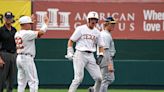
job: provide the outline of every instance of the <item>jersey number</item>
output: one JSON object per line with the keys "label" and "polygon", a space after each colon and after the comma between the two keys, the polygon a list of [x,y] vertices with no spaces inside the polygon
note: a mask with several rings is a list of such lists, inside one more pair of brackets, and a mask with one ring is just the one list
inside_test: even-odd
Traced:
{"label": "jersey number", "polygon": [[23,49],[24,48],[23,43],[23,41],[21,37],[16,37],[15,40],[17,49]]}

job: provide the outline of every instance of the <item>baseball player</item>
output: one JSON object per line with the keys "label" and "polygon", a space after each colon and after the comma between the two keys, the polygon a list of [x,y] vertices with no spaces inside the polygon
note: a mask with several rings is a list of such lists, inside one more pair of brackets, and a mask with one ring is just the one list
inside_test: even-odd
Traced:
{"label": "baseball player", "polygon": [[17,60],[16,60],[18,71],[17,82],[18,80],[18,92],[24,92],[27,84],[28,83],[30,90],[30,92],[38,92],[38,85],[39,83],[37,73],[36,67],[34,61],[34,59],[36,51],[35,44],[35,40],[36,38],[41,36],[45,33],[47,29],[47,25],[49,21],[48,17],[46,16],[45,16],[43,25],[42,26],[39,30],[35,31],[31,30],[32,25],[33,21],[32,21],[31,17],[27,16],[24,16],[19,19],[21,30],[17,32],[16,32],[15,36],[15,40],[17,48]]}
{"label": "baseball player", "polygon": [[[99,17],[97,12],[92,11],[88,13],[87,18],[87,24],[82,25],[77,27],[75,31],[70,38],[68,42],[68,45],[66,58],[69,58],[67,59],[71,60],[73,59],[74,77],[74,78],[69,88],[68,92],[76,92],[76,91],[78,87],[82,81],[84,76],[84,69],[85,67],[90,74],[93,79],[97,82],[99,82],[96,84],[100,84],[102,79],[102,77],[99,66],[96,64],[96,60],[95,60],[93,52],[97,51],[96,50],[96,44],[99,46],[100,56],[103,56],[103,52],[104,50],[103,48],[104,44],[102,38],[100,34],[100,32],[95,26],[98,22]],[[96,85],[94,86],[95,92],[99,92],[100,85]],[[72,48],[74,42],[76,42],[76,48],[75,46],[76,51],[74,54],[73,46]],[[103,58],[99,57],[100,58],[102,59]],[[101,59],[97,59],[99,60]]]}
{"label": "baseball player", "polygon": [[[116,52],[113,39],[112,38],[111,34],[110,32],[114,30],[114,25],[115,27],[116,22],[113,17],[109,17],[105,19],[104,26],[104,30],[100,32],[102,33],[101,34],[103,38],[104,44],[105,42],[104,51],[104,56],[101,62],[100,61],[100,66],[99,64],[103,78],[102,82],[101,83],[100,91],[98,92],[107,92],[108,88],[108,87],[115,79],[114,73],[113,58],[114,57]],[[89,88],[90,92],[94,92],[94,89],[91,87]]]}

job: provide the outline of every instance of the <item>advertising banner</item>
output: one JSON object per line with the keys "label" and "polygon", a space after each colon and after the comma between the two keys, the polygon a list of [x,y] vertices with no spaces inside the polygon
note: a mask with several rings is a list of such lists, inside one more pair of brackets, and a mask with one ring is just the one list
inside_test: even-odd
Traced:
{"label": "advertising banner", "polygon": [[97,11],[99,15],[99,22],[97,26],[101,31],[103,27],[103,22],[105,18],[109,16],[113,16],[118,22],[115,26],[115,30],[112,33],[114,39],[145,39],[152,40],[150,39],[157,40],[163,40],[164,38],[164,11],[163,9],[164,3],[118,3],[102,2],[96,3],[98,2],[58,2],[48,1],[50,2],[42,1],[36,1],[34,2],[33,3],[33,11],[37,16],[37,22],[34,27],[39,28],[40,28],[41,24],[42,24],[44,15],[48,15],[50,19],[50,22],[48,26],[48,32],[42,37],[45,38],[69,38],[74,31],[77,26],[87,23],[86,22],[87,15],[89,11]]}
{"label": "advertising banner", "polygon": [[3,21],[4,15],[4,13],[8,11],[12,12],[15,17],[14,16],[15,23],[13,23],[13,26],[16,27],[17,30],[21,29],[20,28],[18,21],[19,18],[24,15],[31,15],[31,0],[0,0],[0,8],[1,6],[0,11],[0,25],[1,27],[4,23],[4,19]]}

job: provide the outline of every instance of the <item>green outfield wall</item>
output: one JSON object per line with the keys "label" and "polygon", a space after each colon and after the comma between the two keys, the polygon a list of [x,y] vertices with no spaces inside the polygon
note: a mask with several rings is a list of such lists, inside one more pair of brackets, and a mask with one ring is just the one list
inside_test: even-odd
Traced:
{"label": "green outfield wall", "polygon": [[[114,62],[115,62],[115,73],[116,79],[113,85],[164,85],[164,40],[115,40],[115,44],[117,52]],[[66,53],[67,39],[40,39],[36,41],[37,51],[37,55],[35,61],[37,66],[40,83],[40,85],[57,85],[68,86],[71,82],[73,78],[73,71],[72,62],[71,62],[64,58],[64,56]],[[93,81],[87,71],[85,71],[85,76],[83,81],[81,85],[85,85],[84,86],[93,84]]]}

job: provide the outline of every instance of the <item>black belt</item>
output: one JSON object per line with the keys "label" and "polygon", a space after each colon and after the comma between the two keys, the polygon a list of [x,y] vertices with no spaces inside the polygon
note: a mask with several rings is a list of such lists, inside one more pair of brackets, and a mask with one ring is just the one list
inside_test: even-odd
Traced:
{"label": "black belt", "polygon": [[14,50],[7,50],[4,49],[0,50],[0,51],[5,52],[12,53],[16,53],[16,51]]}
{"label": "black belt", "polygon": [[34,56],[29,53],[18,53],[18,55],[25,55],[33,57]]}
{"label": "black belt", "polygon": [[83,52],[90,53],[94,53],[91,51],[85,51]]}

